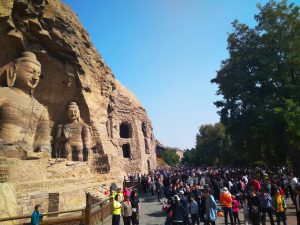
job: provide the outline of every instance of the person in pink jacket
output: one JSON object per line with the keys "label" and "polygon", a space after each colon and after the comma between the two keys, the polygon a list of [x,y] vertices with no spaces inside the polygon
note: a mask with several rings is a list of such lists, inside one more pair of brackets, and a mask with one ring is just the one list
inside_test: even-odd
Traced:
{"label": "person in pink jacket", "polygon": [[239,202],[234,198],[236,197],[232,196],[233,201],[232,202],[232,206],[233,214],[234,224],[236,225],[238,221],[238,224],[241,224],[239,217],[239,212],[240,208],[239,207]]}

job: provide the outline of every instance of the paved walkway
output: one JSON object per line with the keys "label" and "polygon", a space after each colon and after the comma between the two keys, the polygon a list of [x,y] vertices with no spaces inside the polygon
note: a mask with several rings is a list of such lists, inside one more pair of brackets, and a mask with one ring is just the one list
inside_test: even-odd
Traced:
{"label": "paved walkway", "polygon": [[[162,210],[162,204],[158,202],[156,196],[152,197],[152,196],[153,195],[150,194],[146,195],[141,195],[140,198],[141,203],[140,220],[140,225],[164,225],[165,221],[166,215]],[[288,208],[287,215],[288,221],[287,225],[296,225],[295,209],[292,205],[289,199],[287,202]],[[224,218],[218,218],[216,224],[219,225],[224,225]],[[240,216],[241,221],[243,221],[243,216],[242,212],[241,211]],[[104,225],[111,225],[111,220],[110,220]],[[123,222],[121,218],[121,223],[119,224],[123,225]],[[266,225],[270,224],[268,220],[267,221]],[[200,224],[203,225],[203,223]],[[275,220],[275,215],[274,218]],[[244,224],[243,222],[241,223]]]}

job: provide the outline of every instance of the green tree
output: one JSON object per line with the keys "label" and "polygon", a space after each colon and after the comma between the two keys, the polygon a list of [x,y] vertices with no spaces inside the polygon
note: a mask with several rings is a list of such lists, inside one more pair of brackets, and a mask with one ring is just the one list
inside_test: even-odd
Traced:
{"label": "green tree", "polygon": [[228,162],[228,158],[229,139],[225,132],[225,128],[222,123],[217,123],[213,125],[203,125],[199,128],[199,132],[196,137],[196,164],[203,164],[201,163],[208,164],[219,165],[225,163],[223,162]]}
{"label": "green tree", "polygon": [[196,156],[196,149],[194,148],[190,149],[186,149],[183,154],[183,156],[182,163],[184,164],[193,165],[197,165],[197,160],[195,156]]}
{"label": "green tree", "polygon": [[230,136],[234,153],[241,162],[261,160],[271,163],[285,163],[288,156],[296,163],[296,158],[299,164],[300,140],[300,20],[299,7],[294,4],[288,4],[286,0],[278,2],[270,1],[265,6],[257,5],[260,11],[255,17],[257,25],[253,28],[237,21],[233,21],[233,32],[228,35],[228,44],[229,58],[223,61],[221,67],[216,76],[211,82],[216,83],[218,87],[217,95],[223,95],[223,100],[214,103],[220,110],[221,121],[225,126],[227,132]]}
{"label": "green tree", "polygon": [[161,154],[161,158],[169,165],[175,165],[179,163],[179,161],[180,157],[177,155],[176,150],[178,149],[174,148],[171,148],[167,147],[167,149]]}

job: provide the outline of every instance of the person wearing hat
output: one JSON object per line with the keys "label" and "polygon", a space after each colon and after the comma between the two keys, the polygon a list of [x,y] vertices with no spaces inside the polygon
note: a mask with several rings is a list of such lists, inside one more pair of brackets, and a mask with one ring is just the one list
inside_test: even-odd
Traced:
{"label": "person wearing hat", "polygon": [[227,188],[228,187],[224,187],[222,192],[220,196],[220,202],[222,206],[223,212],[224,210],[224,215],[225,225],[228,225],[228,217],[229,215],[230,223],[232,225],[233,225],[233,219],[232,202],[232,197],[230,193]]}
{"label": "person wearing hat", "polygon": [[189,224],[189,218],[188,220],[189,210],[189,206],[188,201],[184,194],[184,191],[180,190],[178,194],[180,199],[180,201],[182,204],[184,208],[184,219],[183,224]]}
{"label": "person wearing hat", "polygon": [[173,198],[173,201],[170,208],[169,207],[168,212],[172,211],[172,225],[183,225],[185,213],[185,210],[183,205],[180,200],[180,197],[177,195],[176,194]]}

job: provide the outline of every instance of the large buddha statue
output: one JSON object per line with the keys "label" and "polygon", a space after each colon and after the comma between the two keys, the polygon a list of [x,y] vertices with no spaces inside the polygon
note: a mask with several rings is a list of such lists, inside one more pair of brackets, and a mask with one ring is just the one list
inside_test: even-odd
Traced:
{"label": "large buddha statue", "polygon": [[55,149],[56,157],[65,158],[69,160],[76,161],[88,161],[88,156],[91,152],[90,145],[90,138],[89,129],[88,125],[80,121],[80,111],[78,106],[76,102],[70,102],[68,106],[67,113],[67,122],[62,125],[58,125],[57,132],[55,136]]}
{"label": "large buddha statue", "polygon": [[33,97],[33,91],[39,83],[41,72],[41,65],[33,52],[23,52],[19,58],[9,64],[6,71],[6,81],[7,87],[0,87],[0,138],[7,143],[14,144],[22,144],[34,150],[39,151],[44,150],[51,151],[50,142],[49,117],[46,108]]}

